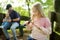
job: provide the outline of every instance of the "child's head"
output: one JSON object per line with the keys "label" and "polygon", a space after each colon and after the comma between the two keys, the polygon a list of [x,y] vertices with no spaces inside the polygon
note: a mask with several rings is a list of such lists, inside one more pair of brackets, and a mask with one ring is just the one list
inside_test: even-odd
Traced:
{"label": "child's head", "polygon": [[45,17],[44,12],[43,14],[44,10],[43,12],[42,9],[41,3],[37,2],[38,3],[33,4],[31,12],[31,15],[32,19],[36,17],[40,18],[41,17]]}

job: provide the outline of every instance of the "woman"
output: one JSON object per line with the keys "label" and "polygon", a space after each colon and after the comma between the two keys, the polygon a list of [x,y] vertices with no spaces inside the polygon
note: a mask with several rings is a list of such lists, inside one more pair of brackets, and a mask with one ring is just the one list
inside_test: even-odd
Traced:
{"label": "woman", "polygon": [[46,17],[45,16],[43,12],[44,12],[42,9],[42,7],[40,3],[38,2],[34,4],[33,4],[31,12],[31,20],[30,24],[28,20],[26,23],[27,28],[26,26],[26,28],[30,30],[32,30],[30,35],[27,40],[49,40],[49,36],[51,33],[51,25],[50,20]]}

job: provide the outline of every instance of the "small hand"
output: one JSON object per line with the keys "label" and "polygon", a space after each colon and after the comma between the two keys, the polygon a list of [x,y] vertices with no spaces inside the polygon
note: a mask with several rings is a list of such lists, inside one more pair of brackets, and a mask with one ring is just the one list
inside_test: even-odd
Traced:
{"label": "small hand", "polygon": [[7,21],[10,22],[11,22],[11,18],[10,20]]}

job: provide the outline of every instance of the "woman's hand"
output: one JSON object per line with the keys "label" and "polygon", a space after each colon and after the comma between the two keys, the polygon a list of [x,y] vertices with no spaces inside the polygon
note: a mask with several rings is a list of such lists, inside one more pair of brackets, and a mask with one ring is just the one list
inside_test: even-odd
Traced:
{"label": "woman's hand", "polygon": [[29,21],[27,21],[23,24],[26,24],[26,29],[30,31],[31,31],[33,26],[31,22]]}
{"label": "woman's hand", "polygon": [[29,21],[25,21],[25,23],[23,24],[28,25],[29,23]]}

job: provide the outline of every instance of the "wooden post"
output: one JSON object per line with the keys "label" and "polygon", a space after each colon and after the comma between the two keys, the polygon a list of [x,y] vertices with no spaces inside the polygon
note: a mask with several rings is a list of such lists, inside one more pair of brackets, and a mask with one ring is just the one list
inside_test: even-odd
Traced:
{"label": "wooden post", "polygon": [[[55,5],[54,5],[55,12],[52,12],[52,15],[51,15],[51,23],[52,23],[52,28],[54,27],[54,20],[56,22],[56,25],[55,26],[57,26],[55,27],[55,31],[53,31],[53,29],[52,30],[53,32],[52,33],[50,37],[50,40],[60,40],[60,35],[57,34],[56,32],[60,33],[60,0],[55,0]],[[55,31],[57,31],[55,32]]]}

